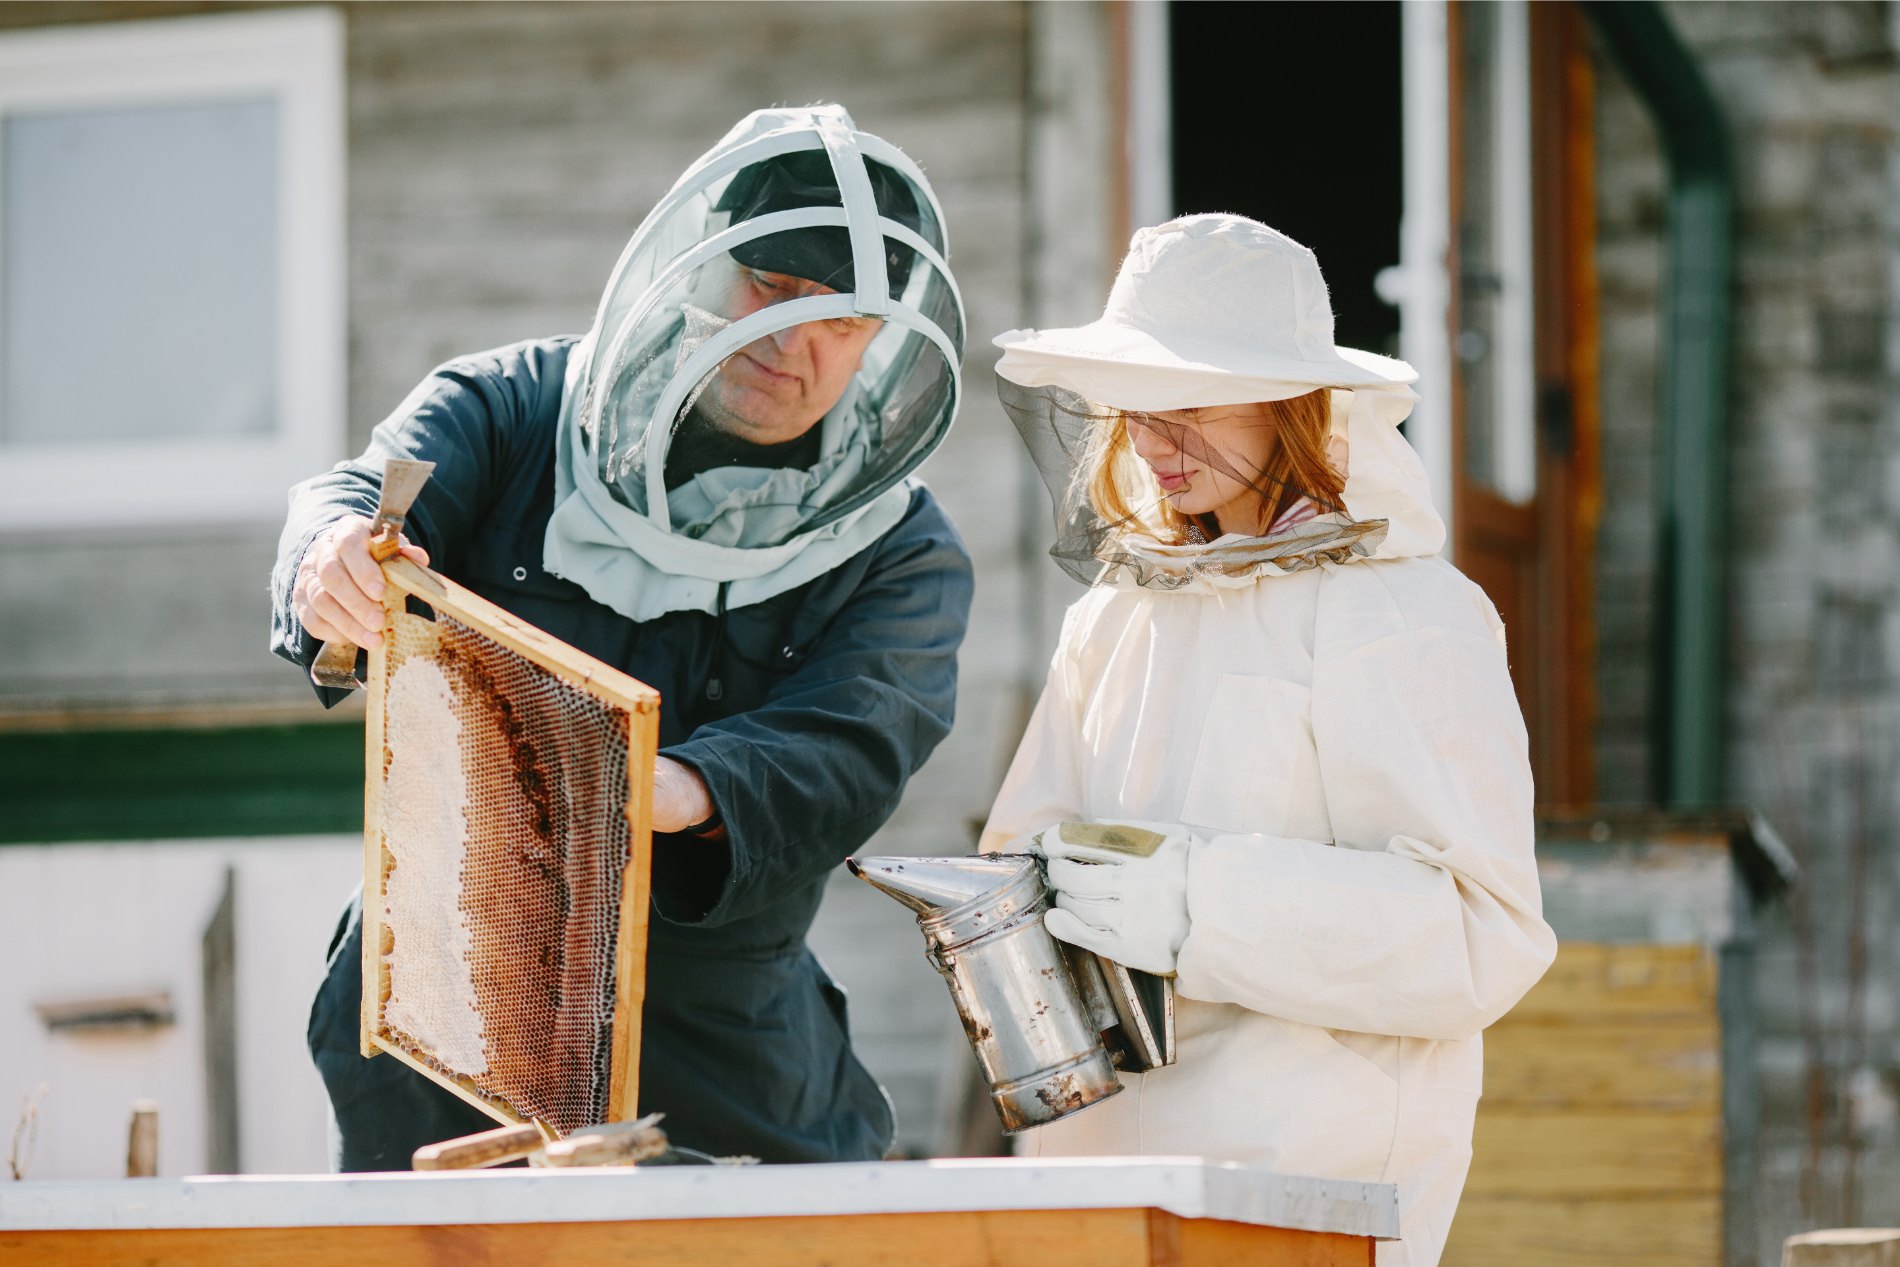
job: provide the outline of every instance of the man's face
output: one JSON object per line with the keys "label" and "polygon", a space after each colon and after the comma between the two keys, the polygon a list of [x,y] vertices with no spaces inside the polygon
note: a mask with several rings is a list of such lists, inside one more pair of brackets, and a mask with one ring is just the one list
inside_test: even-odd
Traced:
{"label": "man's face", "polygon": [[[718,430],[755,444],[777,444],[798,438],[827,413],[843,395],[859,367],[863,353],[883,323],[875,318],[853,316],[797,324],[748,344],[724,362],[699,399],[697,408]],[[831,288],[800,278],[734,263],[735,275],[718,316],[734,322],[769,306],[797,298],[837,293]]]}

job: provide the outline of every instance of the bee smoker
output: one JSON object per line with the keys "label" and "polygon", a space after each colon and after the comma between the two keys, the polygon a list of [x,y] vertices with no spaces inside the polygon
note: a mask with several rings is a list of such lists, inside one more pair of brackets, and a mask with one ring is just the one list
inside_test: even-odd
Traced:
{"label": "bee smoker", "polygon": [[1115,1070],[1142,1071],[1174,1062],[1172,981],[1134,971],[1051,937],[1041,921],[1052,900],[1037,858],[1024,854],[951,858],[879,857],[846,860],[851,873],[915,910],[926,944],[926,958],[945,979],[1007,1135],[1044,1125],[1093,1105],[1122,1089]]}

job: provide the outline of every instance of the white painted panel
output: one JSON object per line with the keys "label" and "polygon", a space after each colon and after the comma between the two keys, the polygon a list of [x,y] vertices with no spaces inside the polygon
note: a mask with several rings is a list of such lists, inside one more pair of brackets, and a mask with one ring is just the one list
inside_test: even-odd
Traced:
{"label": "white painted panel", "polygon": [[[151,1098],[160,1105],[160,1175],[199,1173],[207,1166],[201,938],[221,893],[226,865],[236,868],[236,953],[241,1152],[246,1171],[313,1171],[327,1168],[325,1099],[303,1043],[304,1021],[336,915],[360,873],[360,841],[352,836],[263,840],[22,846],[0,849],[0,921],[9,970],[0,976],[0,1119],[9,1134],[22,1097],[48,1083],[28,1176],[43,1179],[107,1178],[123,1174],[130,1106],[136,1099]],[[176,1011],[176,1024],[154,1030],[116,1033],[48,1032],[33,1008],[36,1001],[96,997],[148,990],[168,991]]]}
{"label": "white painted panel", "polygon": [[356,836],[259,843],[239,863],[237,902],[239,1079],[242,1169],[246,1173],[300,1173],[328,1169],[327,1098],[307,1052],[304,1038],[310,1002],[323,972],[324,953],[342,907],[362,877],[362,840]]}
{"label": "white painted panel", "polygon": [[1025,1160],[986,1159],[784,1166],[655,1168],[633,1175],[611,1169],[536,1169],[105,1184],[50,1184],[0,1190],[0,1227],[34,1230],[61,1229],[307,1227],[543,1223],[861,1215],[903,1212],[1155,1208],[1178,1216],[1394,1239],[1399,1229],[1396,1186],[1283,1174],[1261,1168],[1182,1157],[1104,1157]]}

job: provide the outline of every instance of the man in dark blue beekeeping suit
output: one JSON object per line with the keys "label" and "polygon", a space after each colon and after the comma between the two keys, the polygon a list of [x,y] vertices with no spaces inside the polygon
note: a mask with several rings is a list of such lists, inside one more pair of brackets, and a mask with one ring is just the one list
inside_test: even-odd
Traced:
{"label": "man in dark blue beekeeping suit", "polygon": [[[755,112],[688,170],[634,233],[585,336],[537,339],[447,362],[376,428],[366,453],[296,487],[273,578],[275,651],[306,668],[326,638],[368,646],[380,638],[382,578],[366,547],[384,460],[402,456],[437,464],[405,522],[411,554],[540,628],[659,689],[663,700],[654,796],[654,899],[640,1075],[641,1111],[664,1110],[676,1144],[779,1161],[877,1159],[893,1138],[889,1101],[850,1050],[843,996],[804,944],[828,871],[888,819],[907,780],[948,731],[971,592],[970,560],[936,500],[911,474],[947,432],[958,403],[963,320],[936,200],[916,164],[830,106]],[[344,1170],[406,1168],[415,1147],[493,1125],[473,1109],[394,1060],[359,1055],[360,896],[340,921],[310,1021],[310,1047],[331,1095]]]}

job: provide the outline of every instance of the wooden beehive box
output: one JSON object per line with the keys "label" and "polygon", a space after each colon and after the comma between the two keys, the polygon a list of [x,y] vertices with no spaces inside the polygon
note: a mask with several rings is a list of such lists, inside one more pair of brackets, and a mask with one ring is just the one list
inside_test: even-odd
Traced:
{"label": "wooden beehive box", "polygon": [[1548,817],[1540,823],[1538,852],[1546,915],[1559,937],[1559,954],[1547,975],[1510,1014],[1486,1032],[1485,1090],[1476,1123],[1473,1166],[1443,1261],[1449,1266],[1631,1263],[1707,1267],[1751,1261],[1757,1124],[1752,971],[1755,908],[1793,881],[1788,852],[1759,818],[1740,811],[1691,815],[1607,809]]}

